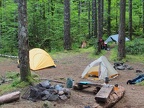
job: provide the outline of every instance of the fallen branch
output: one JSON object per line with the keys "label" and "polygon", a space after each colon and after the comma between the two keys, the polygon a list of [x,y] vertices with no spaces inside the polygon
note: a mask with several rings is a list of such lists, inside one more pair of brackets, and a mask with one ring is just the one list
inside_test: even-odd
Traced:
{"label": "fallen branch", "polygon": [[46,78],[40,78],[40,80],[47,80],[51,82],[62,83],[60,84],[65,84],[67,83],[56,80],[50,80]]}
{"label": "fallen branch", "polygon": [[2,104],[12,102],[18,100],[19,100],[20,96],[20,91],[15,91],[17,92],[14,92],[0,96],[0,104]]}
{"label": "fallen branch", "polygon": [[14,58],[16,58],[17,60],[18,56],[14,56],[10,55],[0,54],[1,57]]}

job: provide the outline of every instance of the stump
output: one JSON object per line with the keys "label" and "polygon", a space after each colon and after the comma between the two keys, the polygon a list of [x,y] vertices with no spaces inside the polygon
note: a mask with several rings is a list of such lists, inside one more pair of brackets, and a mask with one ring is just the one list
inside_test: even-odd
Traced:
{"label": "stump", "polygon": [[95,98],[96,101],[99,102],[107,102],[107,100],[109,96],[113,90],[113,86],[107,87],[103,86],[96,95]]}
{"label": "stump", "polygon": [[119,88],[115,91],[116,90],[113,90],[107,99],[107,102],[103,103],[104,102],[99,102],[95,103],[93,107],[96,108],[111,108],[124,96],[125,92],[125,91],[124,87],[120,86],[117,87]]}

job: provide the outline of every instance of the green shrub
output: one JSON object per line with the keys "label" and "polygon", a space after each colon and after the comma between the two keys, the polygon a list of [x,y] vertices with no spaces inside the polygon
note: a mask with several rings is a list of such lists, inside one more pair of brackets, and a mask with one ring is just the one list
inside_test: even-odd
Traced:
{"label": "green shrub", "polygon": [[126,53],[129,54],[135,55],[139,54],[143,54],[144,52],[144,42],[143,44],[142,39],[136,39],[132,42],[129,42],[126,47]]}

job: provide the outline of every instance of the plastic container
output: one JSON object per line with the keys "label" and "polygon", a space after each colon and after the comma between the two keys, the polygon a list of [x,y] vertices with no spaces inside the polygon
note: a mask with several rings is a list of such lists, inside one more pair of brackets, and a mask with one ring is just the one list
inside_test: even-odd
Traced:
{"label": "plastic container", "polygon": [[70,78],[67,78],[66,85],[67,88],[72,88],[74,84],[74,80]]}

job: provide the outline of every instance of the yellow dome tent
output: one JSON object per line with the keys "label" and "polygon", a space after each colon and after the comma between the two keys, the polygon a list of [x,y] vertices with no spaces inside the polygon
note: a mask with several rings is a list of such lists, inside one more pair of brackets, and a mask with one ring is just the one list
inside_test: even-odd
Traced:
{"label": "yellow dome tent", "polygon": [[30,69],[35,70],[43,69],[44,68],[53,66],[57,67],[56,66],[53,60],[47,52],[39,48],[33,48],[35,49],[31,49],[29,52],[29,56],[30,62],[29,61],[30,65]]}

